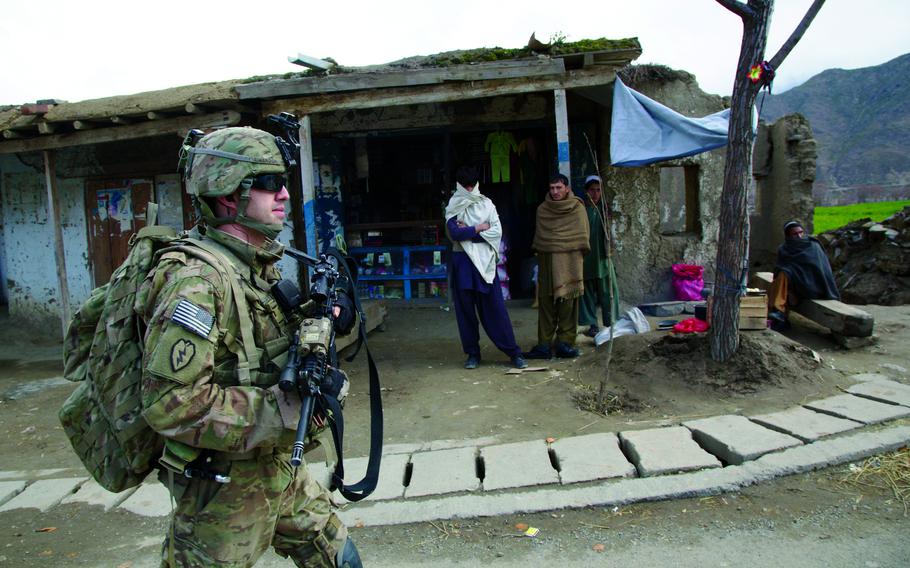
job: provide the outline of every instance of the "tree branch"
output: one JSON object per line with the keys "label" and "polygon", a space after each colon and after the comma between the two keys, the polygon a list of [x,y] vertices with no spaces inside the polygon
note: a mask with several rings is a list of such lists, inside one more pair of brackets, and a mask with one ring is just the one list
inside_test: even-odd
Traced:
{"label": "tree branch", "polygon": [[738,1],[739,0],[716,0],[719,4],[738,15],[744,20],[755,18],[755,13],[748,5]]}
{"label": "tree branch", "polygon": [[773,70],[777,70],[780,65],[799,41],[825,2],[825,0],[815,0],[808,10],[799,24],[794,30],[791,35],[779,50],[769,62]]}

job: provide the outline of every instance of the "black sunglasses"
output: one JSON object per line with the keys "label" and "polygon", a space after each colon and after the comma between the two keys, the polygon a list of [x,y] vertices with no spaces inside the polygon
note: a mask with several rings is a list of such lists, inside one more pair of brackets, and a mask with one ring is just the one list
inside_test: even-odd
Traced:
{"label": "black sunglasses", "polygon": [[253,188],[273,192],[279,192],[282,188],[287,186],[287,178],[282,174],[263,174],[250,178],[245,178],[242,183],[247,186]]}

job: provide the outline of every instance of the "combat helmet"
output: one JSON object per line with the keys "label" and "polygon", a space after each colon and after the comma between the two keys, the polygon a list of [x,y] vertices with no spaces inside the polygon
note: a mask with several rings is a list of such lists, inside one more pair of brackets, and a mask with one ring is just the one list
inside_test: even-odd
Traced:
{"label": "combat helmet", "polygon": [[[248,127],[229,127],[204,135],[194,145],[192,140],[202,134],[199,130],[190,131],[180,151],[180,167],[183,173],[185,186],[203,222],[211,228],[230,223],[235,223],[257,230],[270,239],[275,239],[282,228],[281,224],[266,224],[249,218],[245,215],[254,178],[274,184],[283,182],[282,176],[287,170],[289,165],[281,146],[288,144],[280,138],[261,130]],[[240,188],[240,192],[236,216],[217,217],[206,197],[216,197],[230,195]]]}

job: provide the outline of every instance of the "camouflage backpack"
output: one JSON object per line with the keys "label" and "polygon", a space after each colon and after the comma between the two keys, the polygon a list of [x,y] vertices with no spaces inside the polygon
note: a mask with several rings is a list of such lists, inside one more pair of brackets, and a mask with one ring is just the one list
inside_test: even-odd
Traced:
{"label": "camouflage backpack", "polygon": [[[155,468],[163,454],[164,439],[149,426],[141,414],[140,389],[141,385],[144,330],[140,318],[135,312],[138,291],[149,272],[153,269],[160,251],[175,246],[206,261],[227,278],[227,261],[210,252],[191,247],[192,239],[176,242],[179,237],[172,228],[153,224],[158,206],[150,202],[147,226],[139,230],[131,239],[128,257],[114,272],[108,283],[94,290],[73,317],[66,333],[64,347],[64,378],[80,384],[64,403],[57,415],[77,455],[96,481],[107,490],[117,492],[136,486]],[[238,307],[245,310],[245,299],[240,297]]]}
{"label": "camouflage backpack", "polygon": [[[81,383],[64,403],[58,415],[67,436],[80,459],[98,483],[110,491],[118,492],[139,484],[147,475],[161,454],[163,441],[148,425],[141,415],[140,394],[142,339],[134,306],[137,291],[153,265],[156,252],[177,237],[172,228],[149,224],[137,232],[131,240],[129,256],[114,272],[108,283],[95,289],[73,317],[67,330],[64,346],[64,378]],[[156,207],[150,204],[149,219],[153,218]]]}

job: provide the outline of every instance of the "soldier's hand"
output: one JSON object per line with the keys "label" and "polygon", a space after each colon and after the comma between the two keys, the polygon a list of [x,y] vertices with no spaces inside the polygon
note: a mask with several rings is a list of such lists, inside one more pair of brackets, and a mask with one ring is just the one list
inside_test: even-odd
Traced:
{"label": "soldier's hand", "polygon": [[334,305],[332,309],[332,313],[334,318],[338,318],[340,316],[341,312],[341,307],[338,305]]}

